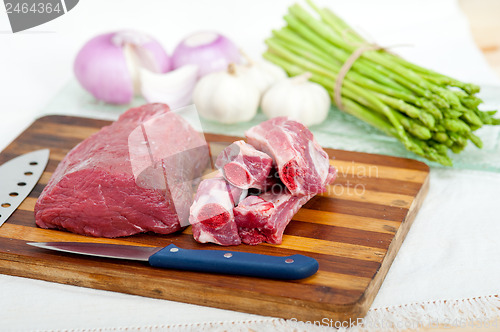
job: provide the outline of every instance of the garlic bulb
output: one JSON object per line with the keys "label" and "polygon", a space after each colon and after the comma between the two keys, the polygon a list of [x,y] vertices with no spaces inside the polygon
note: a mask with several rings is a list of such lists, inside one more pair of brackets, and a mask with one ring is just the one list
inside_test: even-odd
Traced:
{"label": "garlic bulb", "polygon": [[238,68],[233,64],[230,64],[227,71],[218,72],[209,74],[201,78],[196,85],[193,94],[193,101],[200,115],[206,119],[226,124],[249,121],[256,115],[260,98],[260,93],[258,88],[243,75],[246,69]]}
{"label": "garlic bulb", "polygon": [[255,62],[247,58],[249,63],[245,67],[248,69],[242,73],[243,75],[255,85],[256,85],[262,95],[271,85],[272,85],[278,81],[286,78],[287,76],[286,72],[280,67],[275,65],[270,62],[263,60]]}
{"label": "garlic bulb", "polygon": [[311,76],[310,72],[295,77],[282,80],[274,84],[264,95],[262,99],[261,106],[263,112],[267,117],[272,118],[280,116],[287,116],[292,119],[300,122],[307,126],[318,124],[324,121],[327,117],[330,106],[330,99],[328,93],[323,87],[318,84],[308,81]]}

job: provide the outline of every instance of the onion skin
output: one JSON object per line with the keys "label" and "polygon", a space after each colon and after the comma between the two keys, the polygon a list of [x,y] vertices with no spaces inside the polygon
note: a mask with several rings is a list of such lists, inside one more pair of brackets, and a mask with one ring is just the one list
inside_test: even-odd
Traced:
{"label": "onion skin", "polygon": [[[74,64],[74,72],[77,79],[84,89],[93,95],[96,99],[113,104],[127,104],[131,102],[134,96],[134,84],[132,74],[128,65],[124,50],[124,45],[117,44],[113,39],[119,32],[114,32],[96,36],[87,42],[82,48],[77,55]],[[171,60],[160,44],[147,36],[147,41],[141,44],[134,45],[147,53],[153,61],[153,66],[152,70],[159,72],[166,72],[170,70],[171,66]],[[133,32],[140,36],[146,36],[144,34]]]}
{"label": "onion skin", "polygon": [[85,44],[76,57],[74,65],[74,71],[77,78],[83,88],[92,94],[96,99],[115,104],[127,104],[132,100],[134,93],[132,79],[126,61],[122,47],[113,44],[111,40],[115,33],[107,33],[93,38]]}
{"label": "onion skin", "polygon": [[212,41],[208,43],[195,46],[188,45],[186,42],[188,39],[205,32],[197,32],[187,37],[178,44],[173,53],[172,58],[173,68],[176,69],[186,65],[191,64],[199,66],[198,78],[204,76],[210,73],[221,71],[225,71],[230,63],[240,64],[242,61],[242,57],[239,48],[230,40],[226,37],[215,32],[209,32],[218,36]]}
{"label": "onion skin", "polygon": [[143,44],[142,46],[145,50],[150,52],[155,60],[156,68],[154,68],[157,73],[164,73],[169,72],[172,68],[172,63],[171,59],[166,52],[162,46],[155,40],[152,40],[147,43]]}

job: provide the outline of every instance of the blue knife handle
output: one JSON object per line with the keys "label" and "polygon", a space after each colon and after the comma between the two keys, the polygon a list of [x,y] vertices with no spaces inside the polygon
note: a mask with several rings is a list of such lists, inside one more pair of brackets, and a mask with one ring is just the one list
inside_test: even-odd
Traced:
{"label": "blue knife handle", "polygon": [[183,249],[171,244],[149,257],[149,264],[154,267],[204,272],[239,275],[276,279],[282,279],[293,280],[305,278],[310,276],[317,272],[318,268],[318,262],[312,258],[298,254],[286,257],[280,256],[274,256],[242,252],[219,250],[201,250]]}

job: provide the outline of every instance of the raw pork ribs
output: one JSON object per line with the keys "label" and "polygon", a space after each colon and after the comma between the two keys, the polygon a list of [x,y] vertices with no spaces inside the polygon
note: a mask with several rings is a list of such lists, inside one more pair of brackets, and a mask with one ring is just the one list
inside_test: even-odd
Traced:
{"label": "raw pork ribs", "polygon": [[272,167],[273,161],[267,154],[257,150],[252,146],[241,140],[233,143],[221,152],[216,161],[215,166],[223,172],[224,176],[232,185],[245,189],[253,188],[263,190],[267,187],[268,183],[267,179],[270,173]]}
{"label": "raw pork ribs", "polygon": [[[151,140],[151,148],[155,154],[167,156],[176,152],[171,149],[178,149],[190,142],[202,147],[207,144],[190,125],[175,113],[170,113],[167,105],[159,104],[150,104],[128,110],[118,120],[82,142],[70,151],[59,164],[48,184],[44,189],[35,205],[35,216],[37,225],[44,228],[54,228],[91,236],[110,237],[120,237],[148,231],[164,234],[168,234],[181,229],[179,217],[174,204],[175,200],[187,200],[178,204],[187,207],[186,219],[189,215],[189,207],[192,201],[192,194],[178,193],[175,189],[147,187],[154,177],[141,176],[142,186],[136,179],[129,153],[129,134],[138,126],[152,119],[171,114],[171,121],[153,136],[162,143],[155,146]],[[186,151],[187,156],[175,159],[175,167],[190,175],[200,175],[208,162],[208,155],[194,149]]]}
{"label": "raw pork ribs", "polygon": [[262,123],[250,129],[245,133],[248,143],[271,156],[279,172],[279,176],[281,180],[293,195],[304,195],[320,193],[326,191],[327,179],[330,170],[329,159],[328,155],[314,139],[313,134],[302,124],[284,117],[277,117]]}
{"label": "raw pork ribs", "polygon": [[[243,243],[254,245],[263,242],[275,244],[281,244],[284,231],[286,227],[298,210],[314,196],[314,194],[304,195],[294,195],[289,192],[287,188],[281,187],[280,192],[275,192],[276,187],[271,190],[266,192],[258,196],[249,196],[239,203],[234,209],[235,222],[238,227],[240,238]],[[332,183],[336,176],[335,169],[332,168],[327,178],[327,183]]]}
{"label": "raw pork ribs", "polygon": [[[316,194],[325,191],[328,184],[334,181],[337,170],[329,165],[329,158],[327,154],[314,139],[312,133],[302,124],[283,117],[279,117],[264,122],[250,129],[246,133],[248,143],[238,141],[232,144],[219,155],[215,165],[224,173],[225,180],[220,177],[213,181],[205,180],[198,190],[196,201],[191,210],[191,218],[195,239],[200,242],[212,242],[223,245],[233,245],[241,242],[252,245],[264,242],[280,244],[286,227],[296,212]],[[250,195],[238,202],[230,199],[230,192],[235,186],[244,189],[258,189],[257,195]],[[279,179],[273,176],[278,169]],[[216,189],[208,190],[209,185]]]}
{"label": "raw pork ribs", "polygon": [[247,190],[233,186],[225,180],[220,172],[216,177],[204,180],[199,185],[194,202],[191,207],[189,221],[192,226],[193,235],[196,241],[203,243],[210,242],[222,245],[237,245],[241,243],[233,212],[233,208],[246,196]]}

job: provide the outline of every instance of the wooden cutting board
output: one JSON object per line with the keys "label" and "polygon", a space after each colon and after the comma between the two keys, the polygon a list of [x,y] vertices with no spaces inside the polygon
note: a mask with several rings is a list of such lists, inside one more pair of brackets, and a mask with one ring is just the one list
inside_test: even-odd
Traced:
{"label": "wooden cutting board", "polygon": [[[257,246],[240,245],[230,250],[277,255],[303,254],[313,257],[319,261],[319,272],[313,276],[299,281],[285,281],[159,269],[149,267],[146,263],[87,257],[43,250],[24,244],[30,241],[80,241],[155,246],[166,246],[172,243],[184,248],[226,250],[221,246],[195,243],[188,228],[184,232],[170,235],[145,234],[117,239],[92,238],[61,231],[41,229],[35,225],[33,210],[36,200],[58,164],[72,147],[110,122],[109,121],[63,116],[47,116],[37,120],[0,154],[0,165],[16,156],[38,149],[49,148],[51,152],[49,163],[38,185],[18,209],[0,229],[0,273],[86,287],[196,304],[257,314],[305,321],[340,320],[356,319],[365,315],[376,295],[406,235],[427,192],[429,184],[429,169],[427,165],[413,160],[370,154],[327,149],[332,159],[331,164],[338,168],[339,177],[325,194],[316,196],[297,213],[287,228],[281,245],[262,244]],[[207,139],[214,151],[222,149],[220,142],[233,142],[235,137],[206,134]]]}

